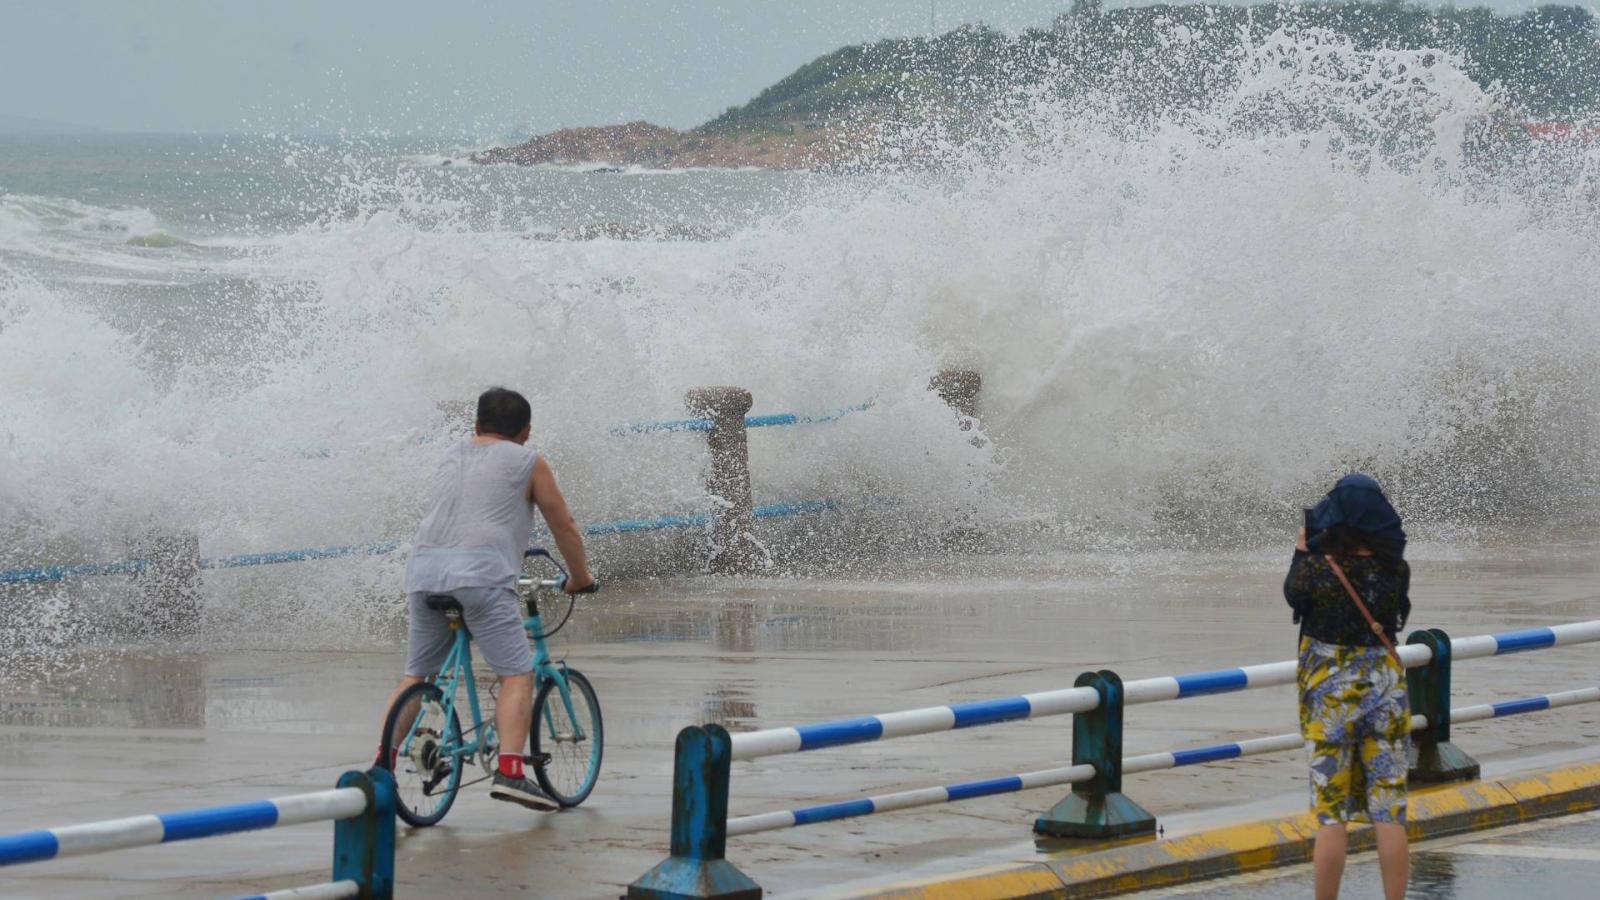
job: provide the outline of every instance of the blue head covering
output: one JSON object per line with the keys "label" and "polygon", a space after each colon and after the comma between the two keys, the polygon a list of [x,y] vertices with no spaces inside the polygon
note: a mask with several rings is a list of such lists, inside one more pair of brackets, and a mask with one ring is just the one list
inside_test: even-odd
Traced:
{"label": "blue head covering", "polygon": [[1378,481],[1366,474],[1356,473],[1341,477],[1333,488],[1311,511],[1309,527],[1315,533],[1308,538],[1308,547],[1313,551],[1318,551],[1322,533],[1332,526],[1342,524],[1352,527],[1365,534],[1403,549],[1406,539],[1399,516],[1383,493]]}

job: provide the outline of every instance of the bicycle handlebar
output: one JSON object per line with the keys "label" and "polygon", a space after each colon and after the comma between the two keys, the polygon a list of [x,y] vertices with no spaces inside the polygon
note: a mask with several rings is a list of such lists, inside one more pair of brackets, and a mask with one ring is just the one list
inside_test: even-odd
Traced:
{"label": "bicycle handlebar", "polygon": [[[524,559],[542,557],[550,561],[561,573],[558,578],[537,580],[530,575],[524,574],[517,579],[518,588],[536,587],[542,590],[561,589],[568,578],[568,574],[565,569],[546,549],[539,547],[529,547],[524,554]],[[591,584],[575,593],[580,594],[593,594],[599,592],[599,581],[595,580]]]}
{"label": "bicycle handlebar", "polygon": [[[519,589],[534,588],[538,590],[561,590],[566,582],[565,577],[553,579],[534,579],[528,576],[518,577],[516,584]],[[578,594],[598,594],[601,583],[597,580],[584,588],[574,593]]]}

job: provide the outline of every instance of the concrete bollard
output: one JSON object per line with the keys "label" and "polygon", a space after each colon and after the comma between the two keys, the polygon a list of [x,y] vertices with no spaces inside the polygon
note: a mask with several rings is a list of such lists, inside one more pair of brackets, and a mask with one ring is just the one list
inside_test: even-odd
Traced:
{"label": "concrete bollard", "polygon": [[706,489],[713,501],[711,547],[708,562],[709,571],[721,574],[751,571],[758,557],[753,535],[753,507],[745,417],[754,405],[751,392],[738,387],[706,387],[689,390],[684,401],[692,414],[710,419],[708,438],[711,460],[706,479]]}
{"label": "concrete bollard", "polygon": [[950,368],[939,371],[930,381],[929,390],[937,392],[941,399],[961,416],[974,419],[978,417],[978,399],[982,384],[982,377],[977,371],[959,368]]}
{"label": "concrete bollard", "polygon": [[[936,392],[941,399],[961,417],[959,429],[967,433],[974,429],[979,411],[978,400],[982,385],[982,376],[974,370],[963,368],[947,368],[939,371],[930,381],[928,390]],[[976,511],[970,505],[958,512],[957,520],[939,536],[941,546],[950,550],[966,552],[976,549],[984,540],[984,530],[978,527]],[[986,440],[977,434],[967,440],[974,447],[982,447]]]}
{"label": "concrete bollard", "polygon": [[759,900],[763,889],[725,859],[731,755],[731,737],[721,725],[686,727],[678,734],[675,747],[670,856],[628,886],[627,900]]}
{"label": "concrete bollard", "polygon": [[1418,784],[1433,784],[1479,779],[1480,764],[1450,742],[1452,643],[1447,634],[1438,628],[1411,633],[1407,644],[1422,644],[1430,648],[1432,656],[1428,665],[1407,669],[1406,676],[1412,714],[1425,716],[1429,720],[1426,728],[1412,733],[1412,747],[1408,779]]}
{"label": "concrete bollard", "polygon": [[142,562],[132,578],[139,595],[138,613],[151,630],[160,635],[183,636],[199,633],[201,623],[201,581],[198,536],[192,532],[174,534],[150,532],[132,546],[133,556]]}
{"label": "concrete bollard", "polygon": [[1056,837],[1105,839],[1152,833],[1157,829],[1154,816],[1122,793],[1123,727],[1123,683],[1113,671],[1080,673],[1074,686],[1091,686],[1099,693],[1100,703],[1094,710],[1073,714],[1073,765],[1091,764],[1097,772],[1093,779],[1073,784],[1069,795],[1036,821],[1035,833]]}

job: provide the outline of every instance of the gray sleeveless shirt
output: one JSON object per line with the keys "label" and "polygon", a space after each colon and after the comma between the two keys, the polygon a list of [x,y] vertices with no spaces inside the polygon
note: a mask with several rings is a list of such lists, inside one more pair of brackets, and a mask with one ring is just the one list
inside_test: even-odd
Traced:
{"label": "gray sleeveless shirt", "polygon": [[511,586],[520,570],[532,529],[534,506],[528,499],[528,483],[537,456],[533,448],[502,440],[481,444],[468,440],[451,447],[432,479],[430,509],[415,535],[405,577],[406,592],[445,592],[464,587]]}

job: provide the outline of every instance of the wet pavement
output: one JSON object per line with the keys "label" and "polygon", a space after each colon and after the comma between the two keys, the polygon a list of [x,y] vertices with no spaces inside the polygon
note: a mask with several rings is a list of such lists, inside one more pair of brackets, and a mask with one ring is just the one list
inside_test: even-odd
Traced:
{"label": "wet pavement", "polygon": [[[1084,669],[1114,668],[1127,679],[1289,658],[1295,635],[1279,593],[1284,559],[1263,554],[983,558],[930,564],[925,575],[879,579],[673,579],[620,585],[582,610],[552,648],[592,678],[604,710],[608,742],[600,785],[584,807],[551,816],[489,801],[483,785],[469,789],[440,827],[401,834],[397,865],[401,895],[613,897],[666,853],[673,736],[686,724],[717,722],[737,731],[1066,687]],[[5,754],[0,830],[12,831],[322,789],[372,757],[381,705],[402,663],[397,618],[391,641],[361,650],[293,651],[294,630],[246,648],[160,652],[135,646],[59,655],[0,689],[0,746]],[[823,886],[920,877],[1011,856],[1031,842],[1031,819],[1059,799],[1055,788],[732,839],[728,857],[776,896],[805,896]],[[762,760],[734,767],[730,813],[737,815],[1067,764],[1071,719],[1058,717]],[[314,825],[32,865],[0,872],[0,897],[218,897],[321,880],[327,875],[331,827]],[[1538,550],[1416,551],[1415,628],[1441,626],[1457,636],[1600,617],[1600,556],[1587,538]],[[1173,830],[1290,811],[1304,804],[1305,776],[1298,753],[1130,777],[1124,788]],[[1296,720],[1290,688],[1133,707],[1127,718],[1127,752],[1140,753],[1292,731]],[[1456,728],[1456,741],[1494,773],[1600,756],[1600,703]],[[1599,644],[1465,663],[1455,671],[1458,703],[1486,702],[1594,684]],[[1457,869],[1510,864],[1506,858],[1460,852],[1448,858]],[[208,591],[245,590],[208,574]]]}
{"label": "wet pavement", "polygon": [[[1590,900],[1597,895],[1595,874],[1600,863],[1600,813],[1589,813],[1415,845],[1411,857],[1411,876],[1406,896],[1412,900],[1498,900],[1519,896],[1535,896],[1539,900]],[[1141,900],[1182,897],[1194,900],[1257,900],[1310,894],[1312,874],[1307,864],[1212,883],[1130,895]],[[1383,896],[1375,853],[1367,852],[1350,856],[1341,886],[1341,896],[1359,898]]]}

